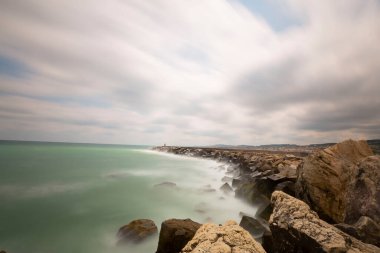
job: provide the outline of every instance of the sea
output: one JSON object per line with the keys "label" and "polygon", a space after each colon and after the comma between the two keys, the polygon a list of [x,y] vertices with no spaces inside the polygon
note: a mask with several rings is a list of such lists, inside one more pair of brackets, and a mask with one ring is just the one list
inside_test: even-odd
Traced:
{"label": "sea", "polygon": [[[162,153],[153,151],[147,146],[28,142],[0,141],[0,250],[4,250],[8,253],[129,253],[154,253],[157,247],[158,236],[154,236],[140,244],[117,245],[117,232],[120,227],[135,219],[152,219],[159,228],[164,220],[172,218],[184,219],[189,218],[200,223],[211,222],[219,224],[229,220],[240,221],[240,212],[252,215],[256,213],[256,208],[219,189],[223,184],[222,180],[228,169],[228,165],[209,160]],[[168,185],[163,182],[176,183],[175,187]]]}

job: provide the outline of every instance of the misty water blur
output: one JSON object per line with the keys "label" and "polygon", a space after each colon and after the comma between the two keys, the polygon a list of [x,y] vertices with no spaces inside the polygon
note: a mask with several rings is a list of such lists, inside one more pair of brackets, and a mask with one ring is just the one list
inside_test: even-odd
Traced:
{"label": "misty water blur", "polygon": [[[201,223],[207,222],[222,223],[229,219],[240,220],[239,211],[253,215],[257,209],[234,198],[233,194],[225,194],[218,189],[224,182],[220,181],[225,174],[227,166],[211,160],[204,160],[159,153],[150,151],[145,147],[38,143],[0,143],[0,199],[1,203],[0,216],[0,248],[12,252],[22,253],[26,252],[53,253],[69,252],[84,253],[127,252],[131,253],[154,252],[157,246],[158,236],[152,238],[145,243],[124,248],[116,247],[116,235],[118,228],[134,219],[143,218],[153,219],[159,227],[162,221],[171,218],[190,218]],[[164,185],[156,186],[164,182],[176,183],[176,187]]]}

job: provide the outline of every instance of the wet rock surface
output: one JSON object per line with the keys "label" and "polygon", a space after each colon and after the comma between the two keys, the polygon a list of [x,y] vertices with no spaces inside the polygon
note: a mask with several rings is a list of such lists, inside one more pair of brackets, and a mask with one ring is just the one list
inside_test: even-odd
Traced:
{"label": "wet rock surface", "polygon": [[139,219],[137,220],[131,221],[129,224],[122,226],[119,230],[117,234],[118,240],[117,244],[119,245],[123,244],[132,243],[138,243],[146,239],[147,238],[157,234],[158,230],[157,227],[153,221],[148,219]]}
{"label": "wet rock surface", "polygon": [[259,243],[254,240],[248,232],[238,225],[233,221],[228,221],[222,226],[214,224],[205,224],[200,227],[194,236],[192,240],[188,242],[184,248],[182,249],[181,253],[200,253],[204,252],[215,253],[264,253],[265,251]]}
{"label": "wet rock surface", "polygon": [[380,249],[374,245],[366,244],[343,232],[335,227],[320,219],[316,213],[305,203],[280,191],[275,191],[272,195],[272,201],[274,208],[273,212],[270,218],[270,226],[272,233],[275,250],[279,252],[295,252],[299,253],[306,252],[310,253],[317,252],[335,253],[338,252],[366,252],[371,253],[380,252]]}
{"label": "wet rock surface", "polygon": [[195,222],[190,219],[172,219],[164,221],[162,224],[160,232],[159,239],[158,247],[156,253],[179,253],[186,244],[191,240],[198,229],[200,228],[201,224]]}
{"label": "wet rock surface", "polygon": [[239,226],[240,226],[249,232],[252,236],[254,238],[257,240],[261,241],[263,236],[265,232],[269,232],[270,231],[268,222],[262,219],[259,219],[244,215],[241,220],[239,224]]}

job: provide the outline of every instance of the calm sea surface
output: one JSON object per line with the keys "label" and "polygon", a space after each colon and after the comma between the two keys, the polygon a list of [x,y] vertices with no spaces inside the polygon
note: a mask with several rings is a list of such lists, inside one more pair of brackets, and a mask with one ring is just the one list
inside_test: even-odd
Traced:
{"label": "calm sea surface", "polygon": [[[149,151],[149,147],[108,145],[7,142],[0,142],[0,248],[10,253],[108,253],[115,252],[144,253],[155,252],[158,238],[153,238],[147,242],[136,247],[121,248],[116,246],[116,235],[118,228],[134,219],[143,218],[153,219],[158,226],[167,218],[189,218],[202,223],[211,220],[216,223],[222,223],[229,218],[239,221],[239,211],[254,214],[255,209],[234,198],[219,191],[219,187],[223,184],[221,180],[227,167],[214,161],[183,157]],[[179,186],[175,188],[154,186],[165,181],[174,182]]]}

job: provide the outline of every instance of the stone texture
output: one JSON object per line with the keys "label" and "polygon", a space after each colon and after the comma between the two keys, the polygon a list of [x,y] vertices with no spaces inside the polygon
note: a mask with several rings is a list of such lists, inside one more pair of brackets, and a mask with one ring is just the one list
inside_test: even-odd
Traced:
{"label": "stone texture", "polygon": [[155,224],[152,220],[146,219],[139,219],[133,221],[126,225],[120,228],[117,234],[117,235],[119,239],[117,243],[120,244],[125,244],[130,242],[135,243],[139,242],[151,236],[157,234],[158,230]]}
{"label": "stone texture", "polygon": [[358,167],[348,187],[347,202],[347,206],[345,214],[345,223],[351,224],[355,222],[362,216],[367,216],[374,220],[376,223],[380,223],[380,156],[370,156],[359,162]]}
{"label": "stone texture", "polygon": [[190,219],[170,219],[162,222],[159,238],[158,247],[156,253],[176,253],[180,252],[183,247],[187,244],[187,242],[191,240],[198,229],[200,228],[201,224],[195,222]]}
{"label": "stone texture", "polygon": [[333,225],[338,228],[342,231],[366,243],[369,243],[377,246],[380,247],[380,228],[379,224],[378,224],[370,218],[366,216],[362,216],[355,224],[351,225],[342,223]]}
{"label": "stone texture", "polygon": [[228,221],[222,226],[214,224],[206,224],[202,225],[195,235],[192,240],[188,242],[186,246],[182,249],[181,253],[250,253],[264,253],[265,251],[259,243],[254,240],[248,232],[239,226],[236,222],[232,221]]}
{"label": "stone texture", "polygon": [[296,187],[296,195],[312,206],[312,207],[324,219],[338,223],[345,222],[346,218],[347,202],[348,204],[347,195],[349,185],[357,172],[357,168],[356,164],[367,157],[373,155],[372,151],[365,141],[358,141],[348,140],[310,155],[305,159],[303,167],[299,169]]}
{"label": "stone texture", "polygon": [[272,233],[274,245],[275,249],[279,252],[296,253],[341,253],[345,252],[352,253],[379,253],[380,249],[372,245],[364,243],[350,236],[324,221],[320,219],[316,213],[305,203],[281,191],[275,191],[272,195],[272,202],[274,209],[270,219],[270,226]]}

